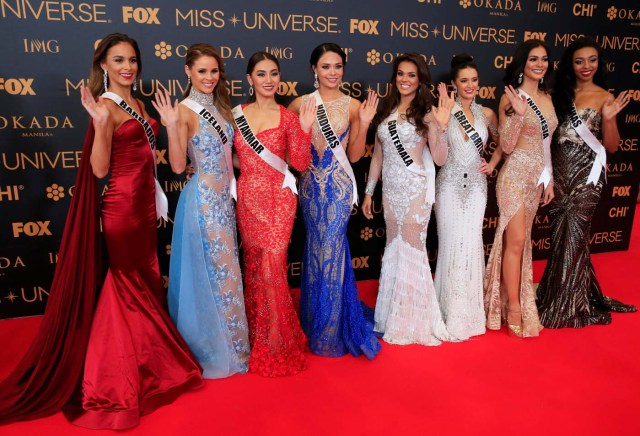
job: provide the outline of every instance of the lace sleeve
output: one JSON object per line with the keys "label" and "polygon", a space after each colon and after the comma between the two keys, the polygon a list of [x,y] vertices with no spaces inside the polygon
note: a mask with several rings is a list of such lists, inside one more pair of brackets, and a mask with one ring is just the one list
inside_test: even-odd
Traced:
{"label": "lace sleeve", "polygon": [[284,118],[283,123],[287,139],[287,152],[289,159],[289,165],[299,171],[303,171],[308,168],[311,158],[311,130],[308,134],[301,129],[298,118],[293,112],[286,110],[282,112]]}
{"label": "lace sleeve", "polygon": [[505,116],[499,127],[499,143],[501,148],[504,153],[509,154],[512,152],[516,145],[522,129],[524,121],[524,115],[519,115],[515,114],[511,116]]}
{"label": "lace sleeve", "polygon": [[371,160],[369,171],[368,180],[365,191],[365,195],[373,195],[377,183],[381,173],[382,165],[382,145],[379,140],[378,136],[376,133],[375,142],[373,156]]}
{"label": "lace sleeve", "polygon": [[448,155],[448,151],[449,147],[448,142],[448,129],[446,128],[442,129],[433,118],[431,113],[429,113],[426,118],[428,126],[428,146],[434,162],[436,165],[441,166],[446,162]]}

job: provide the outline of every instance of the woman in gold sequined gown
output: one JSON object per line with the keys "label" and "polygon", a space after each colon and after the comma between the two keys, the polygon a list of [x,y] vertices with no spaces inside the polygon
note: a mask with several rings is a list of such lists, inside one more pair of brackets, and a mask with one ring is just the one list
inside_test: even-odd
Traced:
{"label": "woman in gold sequined gown", "polygon": [[510,332],[520,337],[537,336],[542,328],[536,307],[535,294],[532,284],[532,260],[531,229],[539,204],[547,205],[553,199],[553,180],[549,181],[544,189],[540,179],[545,167],[545,150],[543,144],[543,132],[541,120],[527,103],[522,91],[527,93],[540,110],[548,126],[549,136],[556,129],[557,121],[550,95],[546,92],[549,70],[549,52],[545,43],[539,40],[527,40],[516,49],[512,62],[507,69],[504,81],[506,86],[499,108],[499,125],[500,144],[506,160],[498,176],[496,189],[500,215],[494,241],[485,276],[484,287],[484,301],[488,329],[499,330],[502,322],[506,319]]}

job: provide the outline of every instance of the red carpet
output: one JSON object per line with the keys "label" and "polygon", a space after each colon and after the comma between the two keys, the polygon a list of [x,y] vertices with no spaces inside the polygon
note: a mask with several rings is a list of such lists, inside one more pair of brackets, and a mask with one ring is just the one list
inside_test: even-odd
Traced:
{"label": "red carpet", "polygon": [[[608,326],[594,326],[579,330],[543,330],[539,338],[521,340],[509,337],[504,329],[463,343],[446,343],[439,347],[384,345],[378,357],[370,362],[363,358],[322,358],[308,354],[309,369],[299,375],[277,379],[267,379],[251,374],[209,381],[204,389],[182,396],[173,404],[143,418],[139,427],[125,433],[151,435],[271,435],[291,434],[326,435],[340,434],[519,435],[640,435],[640,314],[613,314],[613,323]],[[636,214],[630,251],[594,255],[593,260],[605,294],[640,307],[640,287],[637,272],[640,265],[640,214]],[[4,377],[26,348],[39,322],[39,318],[0,321],[1,366],[0,377]],[[60,413],[49,418],[0,427],[1,435],[52,435],[98,434],[70,425]],[[360,282],[360,291],[369,305],[374,302],[377,282]],[[535,280],[540,279],[544,262],[535,262]]]}

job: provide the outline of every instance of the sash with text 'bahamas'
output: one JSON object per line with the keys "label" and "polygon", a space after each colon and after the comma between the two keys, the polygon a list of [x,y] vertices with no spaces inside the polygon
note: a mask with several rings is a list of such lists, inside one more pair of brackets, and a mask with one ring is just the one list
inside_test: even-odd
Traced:
{"label": "sash with text 'bahamas'", "polygon": [[570,116],[570,121],[574,129],[577,133],[591,149],[596,155],[594,162],[587,180],[587,184],[591,183],[595,186],[598,182],[602,170],[605,170],[605,181],[606,179],[606,151],[604,147],[577,114],[577,110],[574,102],[573,101]]}

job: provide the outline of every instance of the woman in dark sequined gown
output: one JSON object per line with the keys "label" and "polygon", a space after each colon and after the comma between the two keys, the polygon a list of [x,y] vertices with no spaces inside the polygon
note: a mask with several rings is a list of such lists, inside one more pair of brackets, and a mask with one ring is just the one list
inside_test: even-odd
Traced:
{"label": "woman in dark sequined gown", "polygon": [[[620,138],[615,117],[629,102],[629,94],[625,90],[616,99],[608,92],[604,77],[606,65],[602,57],[602,50],[593,39],[582,37],[573,42],[564,53],[559,65],[553,96],[553,100],[560,124],[552,143],[553,167],[556,195],[550,211],[552,236],[551,254],[538,289],[537,302],[541,322],[546,327],[554,328],[569,327],[577,328],[595,324],[608,324],[612,321],[610,312],[634,312],[637,308],[619,302],[603,295],[597,280],[591,260],[589,247],[591,220],[600,198],[605,177],[604,160],[598,160],[598,154],[605,155],[604,149],[611,153],[616,152]],[[596,145],[597,154],[577,132],[570,120],[573,111],[601,143]]]}

